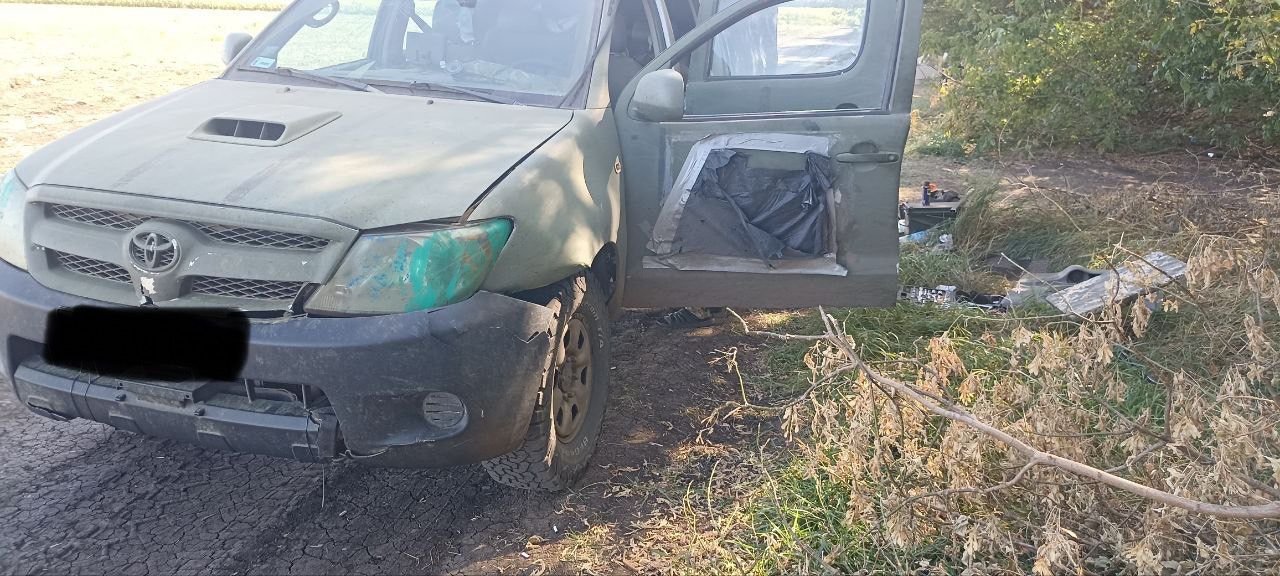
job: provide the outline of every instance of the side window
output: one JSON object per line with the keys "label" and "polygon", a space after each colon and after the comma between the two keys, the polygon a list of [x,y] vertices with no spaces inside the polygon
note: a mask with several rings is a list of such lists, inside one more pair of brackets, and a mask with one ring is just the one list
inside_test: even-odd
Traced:
{"label": "side window", "polygon": [[373,30],[381,0],[343,0],[334,2],[320,9],[312,17],[280,51],[277,56],[276,66],[310,70],[321,69],[362,60],[368,56],[368,46]]}
{"label": "side window", "polygon": [[655,38],[656,24],[651,17],[651,12],[642,2],[629,2],[621,5],[617,15],[611,39],[609,77],[610,96],[616,99],[623,89],[656,54]]}
{"label": "side window", "polygon": [[[716,36],[712,44],[709,77],[725,77],[817,75],[844,71],[854,64],[862,48],[868,4],[868,0],[796,0],[783,5],[765,9],[735,24]],[[738,0],[719,0],[718,11],[730,6]]]}

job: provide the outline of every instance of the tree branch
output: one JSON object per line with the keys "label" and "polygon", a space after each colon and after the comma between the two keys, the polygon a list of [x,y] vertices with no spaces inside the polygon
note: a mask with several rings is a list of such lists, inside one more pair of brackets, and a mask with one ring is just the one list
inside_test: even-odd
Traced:
{"label": "tree branch", "polygon": [[964,424],[1006,445],[1027,458],[1029,463],[1049,465],[1069,473],[1129,492],[1156,502],[1198,513],[1217,517],[1249,519],[1280,518],[1280,502],[1242,506],[1213,504],[1180,496],[1126,479],[1089,465],[1040,450],[1000,429],[981,421],[962,408],[917,389],[913,386],[884,376],[867,366],[856,353],[847,336],[835,329],[836,321],[819,308],[826,332],[825,337],[849,359],[852,364],[872,381],[913,400],[935,415]]}

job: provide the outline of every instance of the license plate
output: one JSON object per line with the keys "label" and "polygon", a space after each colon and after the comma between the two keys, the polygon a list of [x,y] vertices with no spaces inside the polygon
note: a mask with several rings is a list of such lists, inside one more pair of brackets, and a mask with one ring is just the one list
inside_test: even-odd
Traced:
{"label": "license plate", "polygon": [[226,310],[203,309],[115,308],[81,306],[58,309],[51,313],[47,322],[44,357],[49,364],[111,376],[146,374],[152,379],[173,381],[197,379],[234,380],[239,377],[247,357],[249,336],[249,320],[243,313]]}

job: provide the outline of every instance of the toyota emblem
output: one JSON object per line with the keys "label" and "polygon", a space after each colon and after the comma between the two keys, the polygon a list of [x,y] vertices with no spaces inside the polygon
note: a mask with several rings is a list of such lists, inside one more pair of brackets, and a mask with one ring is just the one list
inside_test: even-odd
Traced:
{"label": "toyota emblem", "polygon": [[176,240],[161,233],[144,231],[137,232],[132,236],[130,254],[134,265],[144,272],[153,273],[163,272],[174,266],[179,260],[179,245]]}

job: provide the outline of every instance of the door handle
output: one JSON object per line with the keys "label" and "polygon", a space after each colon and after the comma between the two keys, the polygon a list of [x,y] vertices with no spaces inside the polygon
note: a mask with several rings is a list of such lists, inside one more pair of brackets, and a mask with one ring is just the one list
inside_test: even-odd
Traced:
{"label": "door handle", "polygon": [[896,153],[840,153],[835,156],[836,162],[847,163],[892,163],[900,161],[900,155]]}

